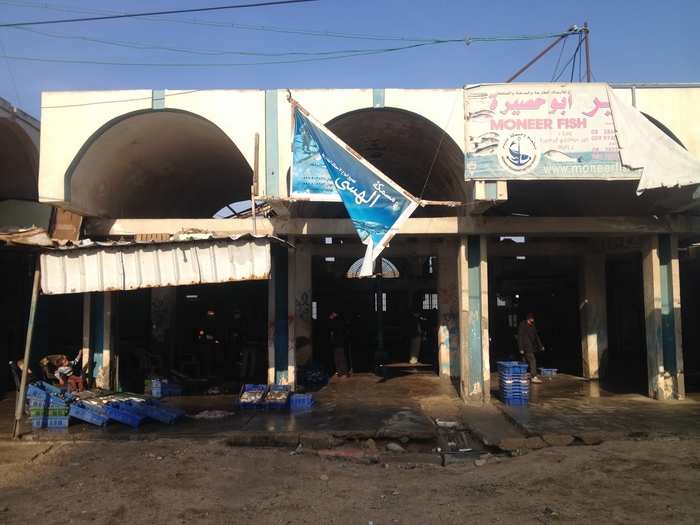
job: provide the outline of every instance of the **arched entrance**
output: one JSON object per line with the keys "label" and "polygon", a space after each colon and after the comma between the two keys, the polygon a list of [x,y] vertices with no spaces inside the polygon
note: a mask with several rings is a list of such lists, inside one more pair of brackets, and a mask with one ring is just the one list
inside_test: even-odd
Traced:
{"label": "arched entrance", "polygon": [[[458,144],[440,127],[421,115],[397,108],[366,108],[343,114],[326,123],[326,127],[386,175],[417,197],[433,200],[465,201],[467,197],[467,188],[464,182],[464,153]],[[294,209],[300,216],[336,218],[348,216],[342,204],[316,203],[296,203]],[[455,208],[426,207],[417,209],[413,216],[442,215],[454,213]]]}
{"label": "arched entrance", "polygon": [[222,130],[208,120],[191,113],[172,110],[154,110],[128,114],[110,122],[93,135],[73,162],[65,180],[71,205],[87,214],[113,218],[209,218],[228,203],[249,198],[252,170],[240,151]]}

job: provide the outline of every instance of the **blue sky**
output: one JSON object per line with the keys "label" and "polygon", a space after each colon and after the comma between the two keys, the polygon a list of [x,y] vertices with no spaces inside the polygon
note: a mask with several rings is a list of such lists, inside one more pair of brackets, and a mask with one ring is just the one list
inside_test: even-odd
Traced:
{"label": "blue sky", "polygon": [[[309,4],[172,16],[168,18],[258,25],[311,30],[413,37],[442,38],[559,32],[574,24],[590,23],[593,74],[598,81],[619,82],[700,82],[700,48],[694,36],[700,15],[700,2],[675,0],[602,1],[598,0],[517,1],[493,0],[486,2],[450,0],[322,0]],[[125,67],[22,62],[13,60],[9,63],[19,94],[15,91],[5,60],[0,58],[0,95],[39,117],[40,92],[54,90],[97,90],[141,88],[396,87],[453,87],[471,83],[503,81],[547,44],[545,40],[508,43],[449,44],[385,54],[319,62],[219,68],[185,68]],[[196,49],[257,52],[314,51],[390,47],[402,42],[367,41],[295,35],[139,19],[34,27],[38,31],[101,39],[152,43]],[[243,62],[257,59],[235,56],[199,56],[156,50],[127,49],[78,40],[58,39],[14,29],[0,29],[0,38],[8,55],[54,58],[140,62]],[[106,10],[132,12],[232,4],[237,0],[179,0],[102,2],[62,0],[0,0],[0,19],[5,22],[89,16],[69,10]],[[522,81],[551,81],[559,49],[523,76]],[[571,39],[564,54],[563,62],[573,53],[574,43]],[[32,8],[30,4],[54,6],[61,9]]]}

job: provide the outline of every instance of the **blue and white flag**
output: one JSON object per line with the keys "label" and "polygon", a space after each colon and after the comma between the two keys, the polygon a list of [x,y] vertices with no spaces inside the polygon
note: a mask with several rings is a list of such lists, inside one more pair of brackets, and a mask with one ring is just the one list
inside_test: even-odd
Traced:
{"label": "blue and white flag", "polygon": [[406,191],[353,150],[323,125],[295,104],[294,108],[295,130],[294,145],[299,141],[307,141],[309,152],[316,149],[326,169],[332,186],[340,197],[361,240],[367,247],[360,276],[370,276],[373,272],[374,261],[419,204],[419,200]]}

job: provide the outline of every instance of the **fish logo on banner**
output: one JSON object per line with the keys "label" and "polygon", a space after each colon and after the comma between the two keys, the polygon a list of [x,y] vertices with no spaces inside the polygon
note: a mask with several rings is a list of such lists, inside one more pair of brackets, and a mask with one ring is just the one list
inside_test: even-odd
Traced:
{"label": "fish logo on banner", "polygon": [[419,205],[419,201],[363,158],[353,151],[342,141],[323,125],[295,104],[294,108],[295,132],[294,144],[297,144],[297,137],[307,133],[307,141],[313,141],[324,164],[333,187],[344,204],[356,230],[361,240],[367,247],[360,276],[370,276],[376,259],[402,225]]}

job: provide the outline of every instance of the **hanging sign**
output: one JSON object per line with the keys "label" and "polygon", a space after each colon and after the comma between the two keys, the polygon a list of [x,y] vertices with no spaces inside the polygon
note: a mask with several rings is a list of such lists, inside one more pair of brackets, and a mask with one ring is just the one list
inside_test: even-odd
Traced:
{"label": "hanging sign", "polygon": [[290,178],[291,184],[290,195],[293,199],[332,202],[341,202],[341,198],[328,171],[319,151],[319,147],[300,112],[295,112],[294,119],[294,133],[292,145],[292,164],[290,172]]}
{"label": "hanging sign", "polygon": [[465,95],[466,129],[467,134],[465,179],[554,179],[565,180],[574,179],[603,180],[639,178],[639,172],[622,167],[620,151],[606,84],[500,84],[466,88]]}
{"label": "hanging sign", "polygon": [[[418,205],[419,201],[354,151],[324,126],[295,104],[294,109],[295,126],[299,131],[308,134],[307,140],[312,140],[332,182],[332,187],[343,203],[360,238],[367,248],[360,276],[372,275],[374,261]],[[293,141],[297,143],[297,133]]]}

